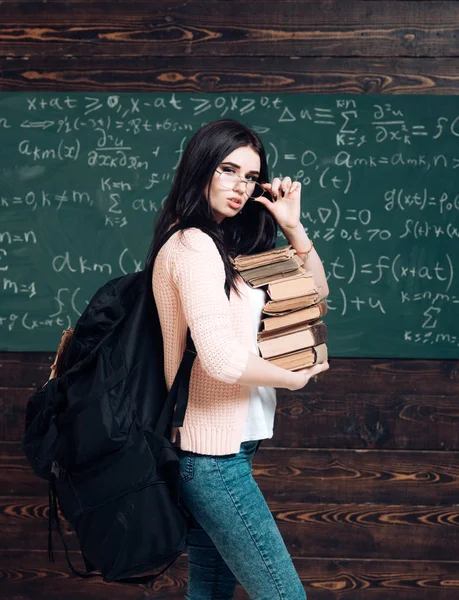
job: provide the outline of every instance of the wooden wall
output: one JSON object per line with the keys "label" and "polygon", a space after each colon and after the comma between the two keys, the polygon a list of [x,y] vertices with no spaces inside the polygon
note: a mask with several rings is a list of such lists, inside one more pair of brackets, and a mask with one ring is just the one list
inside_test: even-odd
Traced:
{"label": "wooden wall", "polygon": [[[332,358],[328,374],[299,392],[280,391],[275,438],[263,444],[255,462],[255,475],[274,513],[311,600],[458,600],[459,594],[459,416],[458,397],[459,361],[357,360]],[[0,90],[136,91],[344,93],[401,94],[459,94],[459,1],[320,0],[263,2],[259,0],[174,2],[107,1],[72,0],[68,2],[12,0],[0,3]],[[68,574],[63,553],[58,550],[56,564],[47,563],[46,542],[47,489],[45,483],[33,477],[20,448],[27,395],[47,377],[51,356],[46,353],[4,353],[0,355],[0,597],[5,600],[60,599],[183,599],[187,566],[186,555],[152,589],[76,580]],[[78,547],[70,529],[65,532],[72,549]],[[248,597],[238,588],[237,599]]]}

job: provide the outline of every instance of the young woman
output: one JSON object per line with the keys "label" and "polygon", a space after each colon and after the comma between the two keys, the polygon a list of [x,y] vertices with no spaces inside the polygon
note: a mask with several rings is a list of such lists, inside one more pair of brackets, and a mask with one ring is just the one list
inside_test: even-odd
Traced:
{"label": "young woman", "polygon": [[252,459],[261,441],[272,437],[276,403],[275,388],[300,389],[314,376],[328,369],[328,362],[296,373],[273,365],[258,355],[256,338],[266,294],[262,289],[250,289],[234,269],[230,259],[238,254],[257,253],[274,247],[278,226],[312,272],[324,298],[328,293],[326,277],[319,257],[300,222],[301,184],[287,177],[268,182],[268,168],[262,143],[253,131],[235,120],[220,120],[204,126],[190,140],[177,169],[173,184],[157,223],[147,263],[153,266],[152,287],[159,314],[164,342],[165,377],[169,389],[176,374],[186,343],[186,334],[189,327],[197,353],[191,376],[187,411],[183,426],[172,434],[180,452],[182,500],[193,517],[188,539],[189,570],[187,600],[231,599],[238,580],[253,600],[305,600],[305,592],[267,504],[252,476]]}

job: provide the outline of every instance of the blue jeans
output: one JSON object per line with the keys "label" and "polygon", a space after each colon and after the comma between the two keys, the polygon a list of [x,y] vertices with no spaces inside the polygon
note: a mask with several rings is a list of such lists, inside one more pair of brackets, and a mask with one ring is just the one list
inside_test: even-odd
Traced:
{"label": "blue jeans", "polygon": [[207,456],[179,450],[181,471],[181,500],[193,517],[188,537],[188,556],[189,560],[187,600],[221,600],[232,599],[238,580],[252,600],[306,600],[306,594],[272,515],[261,492],[252,475],[252,459],[259,446],[259,442],[242,442],[239,453],[222,456]]}

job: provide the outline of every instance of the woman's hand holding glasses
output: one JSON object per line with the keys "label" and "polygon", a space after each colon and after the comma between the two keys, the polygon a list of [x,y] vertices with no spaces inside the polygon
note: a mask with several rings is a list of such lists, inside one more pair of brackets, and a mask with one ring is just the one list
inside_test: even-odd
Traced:
{"label": "woman's hand holding glasses", "polygon": [[301,207],[301,183],[297,181],[293,182],[290,177],[286,177],[281,180],[280,178],[274,178],[272,183],[260,183],[264,190],[270,194],[271,200],[264,195],[257,196],[254,200],[261,203],[269,210],[276,220],[279,226],[284,232],[287,230],[293,230],[300,225]]}

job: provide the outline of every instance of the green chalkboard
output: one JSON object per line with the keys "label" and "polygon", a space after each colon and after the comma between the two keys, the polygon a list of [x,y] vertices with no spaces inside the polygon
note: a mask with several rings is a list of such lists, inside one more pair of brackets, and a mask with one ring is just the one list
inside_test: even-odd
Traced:
{"label": "green chalkboard", "polygon": [[[324,262],[330,286],[328,324],[330,356],[361,357],[458,358],[459,337],[458,237],[459,233],[459,105],[456,97],[320,95],[93,93],[26,93],[0,93],[0,350],[54,350],[63,328],[74,323],[93,293],[105,280],[141,268],[149,245],[154,218],[168,192],[175,169],[187,141],[201,124],[223,117],[236,118],[255,128],[265,143],[272,177],[289,175],[303,183],[302,221]],[[286,243],[279,235],[278,245]]]}

